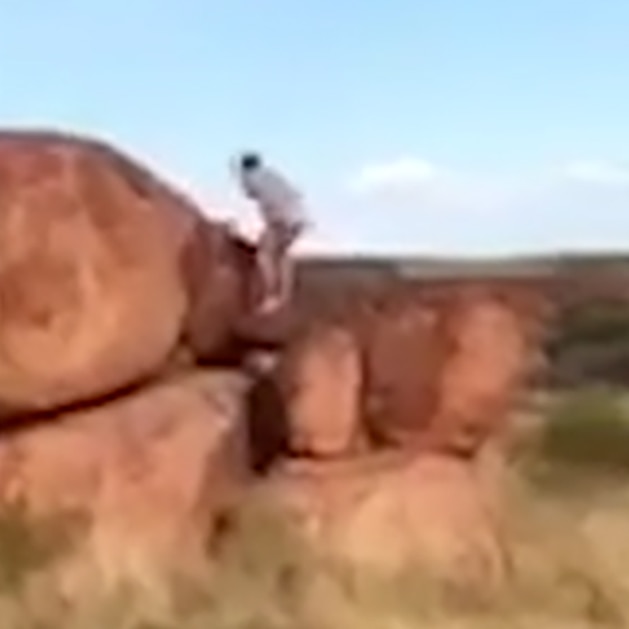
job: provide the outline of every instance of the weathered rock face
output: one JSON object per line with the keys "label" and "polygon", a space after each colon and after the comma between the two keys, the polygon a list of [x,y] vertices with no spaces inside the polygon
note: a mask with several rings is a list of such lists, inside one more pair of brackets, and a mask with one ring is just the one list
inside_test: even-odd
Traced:
{"label": "weathered rock face", "polygon": [[363,343],[366,360],[366,422],[370,433],[378,443],[451,451],[466,455],[475,452],[504,419],[526,380],[534,351],[530,336],[533,317],[516,301],[492,291],[458,287],[432,300],[410,300],[391,308],[386,308],[371,318]]}
{"label": "weathered rock face", "polygon": [[195,206],[135,162],[103,143],[59,134],[27,132],[0,133],[0,419],[27,412],[49,410],[102,396],[134,383],[159,370],[174,349],[183,331],[193,355],[207,358],[221,350],[239,309],[244,308],[244,261],[252,254],[222,227],[205,220]]}
{"label": "weathered rock face", "polygon": [[289,430],[289,448],[293,455],[320,458],[353,455],[364,441],[361,418],[362,372],[360,349],[357,340],[351,331],[341,326],[331,326],[314,330],[289,350],[284,367],[284,394],[286,399]]}
{"label": "weathered rock face", "polygon": [[18,500],[33,514],[51,514],[79,512],[92,522],[89,537],[90,554],[106,574],[121,573],[143,577],[140,573],[159,562],[176,565],[201,561],[203,545],[222,512],[233,505],[242,484],[248,479],[246,429],[243,416],[246,382],[234,373],[201,371],[185,375],[92,409],[60,415],[55,421],[4,435],[0,445],[0,500],[6,504]]}
{"label": "weathered rock face", "polygon": [[401,445],[415,438],[425,430],[438,405],[437,374],[443,370],[447,352],[446,341],[439,328],[441,313],[434,307],[416,301],[383,309],[372,317],[364,340],[365,374],[366,379],[365,419],[369,433],[378,444]]}
{"label": "weathered rock face", "polygon": [[[451,580],[487,586],[500,583],[507,576],[508,560],[502,541],[501,519],[502,465],[499,437],[525,384],[536,353],[535,341],[539,316],[537,300],[516,290],[474,285],[459,285],[412,296],[385,300],[344,326],[338,323],[321,328],[311,350],[303,352],[300,378],[308,395],[297,399],[296,409],[308,411],[293,416],[291,440],[311,446],[293,449],[293,454],[276,467],[263,486],[267,496],[296,517],[301,530],[323,552],[378,571],[396,571],[418,563]],[[334,338],[332,330],[346,329],[357,335],[364,379],[356,388],[363,392],[362,407],[340,416],[341,401],[347,395],[351,360],[344,364],[344,342]],[[362,433],[353,429],[356,414],[363,429],[371,438],[372,449],[348,447],[351,436]],[[334,453],[337,458],[311,455],[312,451]],[[324,351],[326,332],[334,342]]]}
{"label": "weathered rock face", "polygon": [[507,568],[505,552],[500,543],[500,535],[484,485],[474,475],[472,465],[454,458],[425,455],[417,458],[371,457],[334,463],[302,461],[278,469],[265,488],[268,497],[293,517],[303,534],[323,553],[381,573],[393,573],[413,566],[423,566],[445,578],[463,583],[499,584],[505,577]]}
{"label": "weathered rock face", "polygon": [[0,133],[0,416],[23,410],[44,410],[113,391],[154,371],[175,345],[187,300],[177,267],[179,251],[197,217],[195,211],[144,171],[105,146],[62,136],[26,133]]}
{"label": "weathered rock face", "polygon": [[[34,513],[80,510],[91,518],[90,551],[105,572],[141,573],[156,561],[174,564],[202,559],[204,542],[253,472],[269,473],[262,490],[300,516],[305,532],[322,549],[358,562],[394,570],[417,558],[463,578],[500,579],[505,563],[491,510],[496,504],[472,469],[483,458],[485,476],[498,476],[500,466],[482,448],[499,430],[527,377],[531,355],[531,311],[508,291],[446,285],[430,296],[421,291],[400,301],[393,286],[378,307],[366,299],[350,312],[353,301],[342,299],[329,323],[308,317],[303,303],[265,320],[248,311],[256,288],[254,249],[222,226],[204,219],[198,209],[138,165],[103,144],[56,134],[0,132],[0,422],[42,411],[49,421],[26,425],[26,420],[0,435],[0,506],[20,497]],[[246,378],[241,374],[192,370],[243,355],[243,344],[288,348],[279,372],[264,375],[245,401]]]}
{"label": "weathered rock face", "polygon": [[255,250],[237,238],[226,229],[222,229],[209,222],[198,223],[182,254],[182,265],[188,298],[188,309],[184,319],[182,341],[191,351],[197,359],[206,362],[230,357],[237,349],[237,335],[240,322],[248,312],[252,297],[253,281],[255,270]]}
{"label": "weathered rock face", "polygon": [[455,297],[449,310],[444,313],[443,332],[450,346],[449,356],[438,378],[439,402],[425,436],[426,443],[431,449],[463,455],[472,455],[493,435],[500,431],[524,386],[536,353],[530,335],[533,322],[528,312],[518,311],[518,304],[492,292],[472,291]]}

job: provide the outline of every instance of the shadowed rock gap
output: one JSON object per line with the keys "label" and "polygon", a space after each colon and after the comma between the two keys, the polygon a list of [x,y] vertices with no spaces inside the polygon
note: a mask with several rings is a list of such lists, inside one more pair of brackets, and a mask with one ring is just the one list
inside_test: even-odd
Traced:
{"label": "shadowed rock gap", "polygon": [[287,407],[275,374],[269,373],[255,375],[254,381],[249,391],[246,406],[246,418],[250,449],[250,462],[254,471],[259,474],[265,474],[279,458],[288,452],[289,438],[289,427]]}

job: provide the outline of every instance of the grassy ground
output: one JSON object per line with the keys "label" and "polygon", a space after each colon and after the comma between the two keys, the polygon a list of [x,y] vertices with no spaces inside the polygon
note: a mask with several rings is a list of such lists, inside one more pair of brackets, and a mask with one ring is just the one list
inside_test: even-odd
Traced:
{"label": "grassy ground", "polygon": [[[82,598],[68,600],[60,589],[54,566],[73,546],[59,521],[30,521],[17,505],[0,520],[0,629],[304,629],[519,628],[576,629],[594,627],[629,627],[629,435],[629,413],[625,398],[609,391],[582,391],[544,400],[535,407],[543,416],[515,456],[509,472],[509,513],[506,524],[507,540],[513,563],[513,581],[490,600],[478,593],[446,590],[414,568],[390,581],[325,563],[315,557],[291,528],[265,505],[251,505],[243,512],[238,529],[223,547],[216,567],[208,565],[207,574],[193,581],[173,580],[169,600],[130,585],[107,589],[94,572]],[[80,544],[80,526],[74,530],[74,544]]]}

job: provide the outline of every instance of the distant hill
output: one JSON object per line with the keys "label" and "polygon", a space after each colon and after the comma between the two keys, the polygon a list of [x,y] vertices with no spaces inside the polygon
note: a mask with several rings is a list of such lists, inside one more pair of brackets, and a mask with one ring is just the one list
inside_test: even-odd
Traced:
{"label": "distant hill", "polygon": [[393,284],[415,286],[467,281],[484,281],[510,284],[515,283],[539,287],[561,302],[581,301],[591,299],[616,299],[629,300],[629,254],[603,253],[594,255],[562,254],[543,256],[525,256],[505,258],[459,258],[416,256],[372,256],[304,257],[298,261],[298,276],[301,289],[307,292],[334,291],[373,291]]}
{"label": "distant hill", "polygon": [[629,253],[570,254],[560,254],[540,256],[485,257],[374,256],[363,255],[347,256],[304,256],[299,261],[300,268],[307,273],[339,273],[345,276],[372,274],[377,275],[392,274],[398,277],[413,279],[498,277],[502,278],[517,277],[539,277],[557,273],[589,272],[629,272]]}

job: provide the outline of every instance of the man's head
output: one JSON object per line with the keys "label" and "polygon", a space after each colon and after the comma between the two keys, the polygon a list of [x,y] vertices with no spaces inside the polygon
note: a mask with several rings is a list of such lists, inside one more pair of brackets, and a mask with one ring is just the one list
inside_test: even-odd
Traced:
{"label": "man's head", "polygon": [[240,160],[240,166],[241,170],[245,172],[255,170],[262,166],[262,160],[259,154],[251,152],[248,152],[241,155]]}

